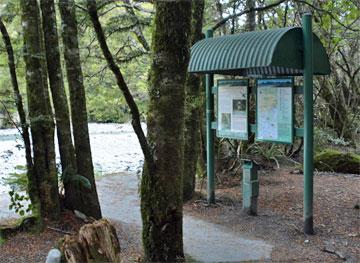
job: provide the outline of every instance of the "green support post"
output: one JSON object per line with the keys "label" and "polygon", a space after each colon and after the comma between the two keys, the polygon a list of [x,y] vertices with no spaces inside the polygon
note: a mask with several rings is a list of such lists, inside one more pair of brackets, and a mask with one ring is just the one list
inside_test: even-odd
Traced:
{"label": "green support post", "polygon": [[[207,200],[209,204],[215,203],[215,187],[214,164],[214,131],[211,126],[211,124],[214,119],[214,96],[212,92],[212,88],[214,83],[214,74],[206,74],[206,139],[207,145],[206,143],[207,149]],[[213,30],[209,28],[206,32],[206,38],[210,38],[213,37]]]}
{"label": "green support post", "polygon": [[243,201],[242,206],[243,211],[250,215],[257,215],[257,201],[259,193],[259,186],[258,173],[257,171],[258,169],[256,164],[250,160],[245,160],[243,165],[242,186],[242,197]]}
{"label": "green support post", "polygon": [[304,234],[314,234],[313,223],[313,44],[312,21],[312,14],[305,14],[302,19],[303,29],[303,43],[304,51],[303,55],[304,59]]}

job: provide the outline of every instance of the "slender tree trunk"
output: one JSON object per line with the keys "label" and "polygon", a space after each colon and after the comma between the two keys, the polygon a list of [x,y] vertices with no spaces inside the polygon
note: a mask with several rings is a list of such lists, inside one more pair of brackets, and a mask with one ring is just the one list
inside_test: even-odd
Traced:
{"label": "slender tree trunk", "polygon": [[26,72],[27,90],[33,149],[34,164],[33,168],[34,176],[34,181],[29,182],[30,186],[29,192],[38,197],[40,201],[40,208],[37,201],[33,204],[36,212],[40,212],[41,217],[46,217],[50,219],[57,219],[60,211],[58,188],[58,180],[56,171],[54,138],[54,126],[48,93],[47,86],[44,82],[44,69],[42,65],[42,56],[44,56],[41,43],[42,39],[39,33],[40,15],[38,5],[36,0],[21,0],[23,33],[24,37],[24,57],[26,68]]}
{"label": "slender tree trunk", "polygon": [[124,79],[119,67],[118,67],[112,54],[111,53],[106,41],[105,35],[102,28],[98,15],[97,10],[96,0],[87,0],[87,5],[90,17],[93,24],[96,35],[102,51],[110,69],[113,73],[116,79],[119,88],[123,94],[128,105],[130,109],[132,117],[132,125],[135,132],[137,136],[145,158],[147,165],[153,170],[154,163],[152,155],[145,135],[143,131],[141,126],[140,115],[137,105]]}
{"label": "slender tree trunk", "polygon": [[42,19],[46,52],[46,57],[49,80],[55,112],[56,124],[62,169],[62,175],[65,191],[65,206],[70,209],[74,209],[81,210],[84,204],[80,203],[78,184],[74,180],[76,173],[76,166],[75,153],[72,141],[70,123],[69,108],[64,86],[61,65],[59,47],[59,42],[57,28],[54,0],[41,0]]}
{"label": "slender tree trunk", "polygon": [[[219,21],[223,20],[224,16],[223,18],[223,5],[220,0],[216,0],[215,3],[216,10],[218,14],[219,18],[218,19]],[[227,33],[227,29],[226,25],[223,25],[220,29],[221,35],[226,35]]]}
{"label": "slender tree trunk", "polygon": [[88,179],[91,185],[91,190],[81,186],[81,202],[83,205],[80,210],[82,212],[97,219],[101,218],[101,212],[95,182],[90,143],[87,119],[85,88],[83,82],[83,76],[81,66],[79,50],[77,24],[75,9],[75,4],[73,0],[59,0],[59,7],[62,20],[62,35],[64,46],[64,53],[66,65],[67,77],[69,86],[70,94],[71,113],[76,157],[76,162],[79,174]]}
{"label": "slender tree trunk", "polygon": [[[256,15],[255,11],[250,11],[252,12],[246,13],[245,27],[245,31],[255,31],[256,27]],[[243,141],[241,144],[241,152],[246,152],[249,146],[253,144],[255,140],[255,136],[253,133],[251,136],[250,134],[248,141]],[[255,110],[254,110],[250,107],[249,114],[249,123],[255,123],[256,116],[255,114]],[[246,0],[245,10],[246,9],[250,9],[255,8],[255,0]],[[254,96],[250,97],[250,105],[255,105]]]}
{"label": "slender tree trunk", "polygon": [[184,108],[185,86],[187,67],[189,55],[189,43],[191,12],[191,0],[175,0],[173,1],[154,1],[156,10],[152,43],[152,64],[150,73],[149,88],[150,102],[147,122],[148,126],[148,140],[153,149],[155,164],[155,169],[151,169],[145,165],[141,184],[141,209],[143,224],[143,243],[145,255],[145,261],[152,262],[172,262],[183,261],[182,218],[182,187]]}
{"label": "slender tree trunk", "polygon": [[[201,107],[200,88],[201,77],[194,74],[189,74],[186,83],[185,118],[184,151],[183,183],[183,200],[186,201],[192,198],[195,190],[196,174],[196,169],[200,147],[199,118],[199,108]],[[193,1],[192,8],[192,23],[191,44],[193,45],[202,38],[202,30],[204,6],[204,0]]]}
{"label": "slender tree trunk", "polygon": [[[31,151],[31,146],[29,130],[29,126],[26,119],[26,114],[23,106],[23,102],[22,97],[20,92],[17,78],[15,61],[13,48],[11,42],[10,38],[5,25],[0,18],[0,30],[2,34],[8,57],[8,63],[15,100],[15,102],[17,109],[20,121],[21,131],[21,135],[23,139],[25,147],[25,154],[27,170],[27,176],[29,182],[33,181],[33,163]],[[32,195],[32,193],[29,193],[32,202],[36,201]]]}

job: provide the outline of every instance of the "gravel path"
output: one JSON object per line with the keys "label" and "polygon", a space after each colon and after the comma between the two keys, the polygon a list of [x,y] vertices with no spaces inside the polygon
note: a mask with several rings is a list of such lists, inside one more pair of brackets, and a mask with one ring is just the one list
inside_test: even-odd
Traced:
{"label": "gravel path", "polygon": [[[184,247],[185,251],[191,258],[200,262],[233,262],[271,259],[272,246],[269,242],[232,232],[231,229],[199,219],[185,214],[183,219],[184,237]],[[97,185],[102,209],[103,216],[108,218],[117,220],[126,224],[130,224],[135,225],[141,228],[140,204],[138,193],[138,178],[133,174],[120,173],[115,175],[106,176],[97,181]]]}

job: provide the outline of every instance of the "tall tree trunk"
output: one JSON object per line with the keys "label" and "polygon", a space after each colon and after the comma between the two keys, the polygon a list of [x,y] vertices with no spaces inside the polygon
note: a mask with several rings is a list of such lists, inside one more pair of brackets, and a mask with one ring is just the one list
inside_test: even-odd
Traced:
{"label": "tall tree trunk", "polygon": [[[196,174],[196,169],[200,147],[199,118],[199,108],[201,107],[200,88],[200,84],[201,80],[200,76],[196,76],[195,74],[189,74],[186,83],[185,117],[184,152],[183,182],[183,200],[186,201],[192,198],[195,190]],[[204,0],[193,1],[192,8],[192,21],[191,44],[193,45],[202,38],[202,30],[204,6]]]}
{"label": "tall tree trunk", "polygon": [[[0,29],[6,49],[8,57],[8,63],[15,100],[15,102],[17,109],[20,121],[21,131],[21,135],[23,139],[25,147],[25,154],[28,180],[29,182],[33,181],[33,163],[31,151],[31,146],[29,130],[29,126],[26,119],[26,114],[23,106],[23,102],[22,97],[20,92],[17,78],[15,61],[13,48],[11,42],[8,32],[5,25],[0,18]],[[34,198],[32,193],[29,193],[32,202],[36,201]]]}
{"label": "tall tree trunk", "polygon": [[[245,31],[254,31],[256,28],[256,16],[255,11],[252,11],[246,14],[245,28]],[[246,9],[251,9],[255,8],[255,0],[246,0],[245,10]]]}
{"label": "tall tree trunk", "polygon": [[173,1],[155,1],[155,14],[154,29],[152,41],[152,61],[149,84],[149,93],[150,97],[147,123],[149,143],[152,147],[155,163],[155,169],[150,169],[145,164],[141,185],[141,209],[143,224],[143,243],[146,261],[153,262],[174,262],[183,260],[182,219],[182,185],[184,108],[185,86],[186,76],[189,54],[189,43],[191,12],[191,0],[175,0]]}
{"label": "tall tree trunk", "polygon": [[50,219],[57,219],[60,211],[58,189],[58,180],[56,171],[54,138],[54,126],[48,93],[47,86],[44,82],[44,69],[42,65],[42,56],[44,56],[41,43],[42,39],[39,33],[40,15],[38,5],[36,0],[21,0],[23,33],[24,37],[24,57],[26,68],[26,72],[27,90],[33,149],[34,164],[33,168],[34,176],[34,181],[29,182],[31,186],[29,190],[33,196],[38,196],[40,203],[40,210],[37,201],[33,204],[36,211],[41,213],[41,217],[46,217]]}
{"label": "tall tree trunk", "polygon": [[81,198],[80,202],[84,205],[79,210],[87,215],[97,219],[101,218],[101,212],[95,182],[90,143],[87,119],[85,88],[83,82],[83,76],[81,66],[79,50],[77,24],[75,9],[75,4],[73,0],[59,0],[59,7],[62,20],[62,35],[64,46],[64,53],[66,65],[67,77],[69,86],[70,94],[71,113],[76,157],[76,162],[79,174],[88,179],[91,185],[91,189],[81,186]]}
{"label": "tall tree trunk", "polygon": [[55,112],[56,124],[62,169],[62,175],[65,191],[65,206],[70,209],[75,209],[80,210],[83,206],[78,192],[79,190],[75,181],[76,167],[75,153],[72,141],[70,123],[69,109],[63,81],[59,48],[59,42],[57,28],[54,0],[41,0],[42,19],[46,52],[46,57],[49,80]]}

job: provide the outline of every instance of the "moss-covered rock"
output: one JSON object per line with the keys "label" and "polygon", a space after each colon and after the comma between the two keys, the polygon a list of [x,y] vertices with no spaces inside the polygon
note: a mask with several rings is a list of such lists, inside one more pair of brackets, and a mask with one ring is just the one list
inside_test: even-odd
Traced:
{"label": "moss-covered rock", "polygon": [[6,239],[10,236],[14,235],[20,232],[24,232],[32,230],[35,225],[36,227],[36,222],[37,218],[33,216],[27,216],[29,217],[24,217],[19,219],[11,220],[4,222],[5,223],[0,222],[0,245]]}
{"label": "moss-covered rock", "polygon": [[343,173],[360,174],[360,156],[356,154],[350,153],[344,153],[334,150],[330,149],[326,149],[320,153],[315,156],[314,161],[314,168],[320,171],[330,171]]}

